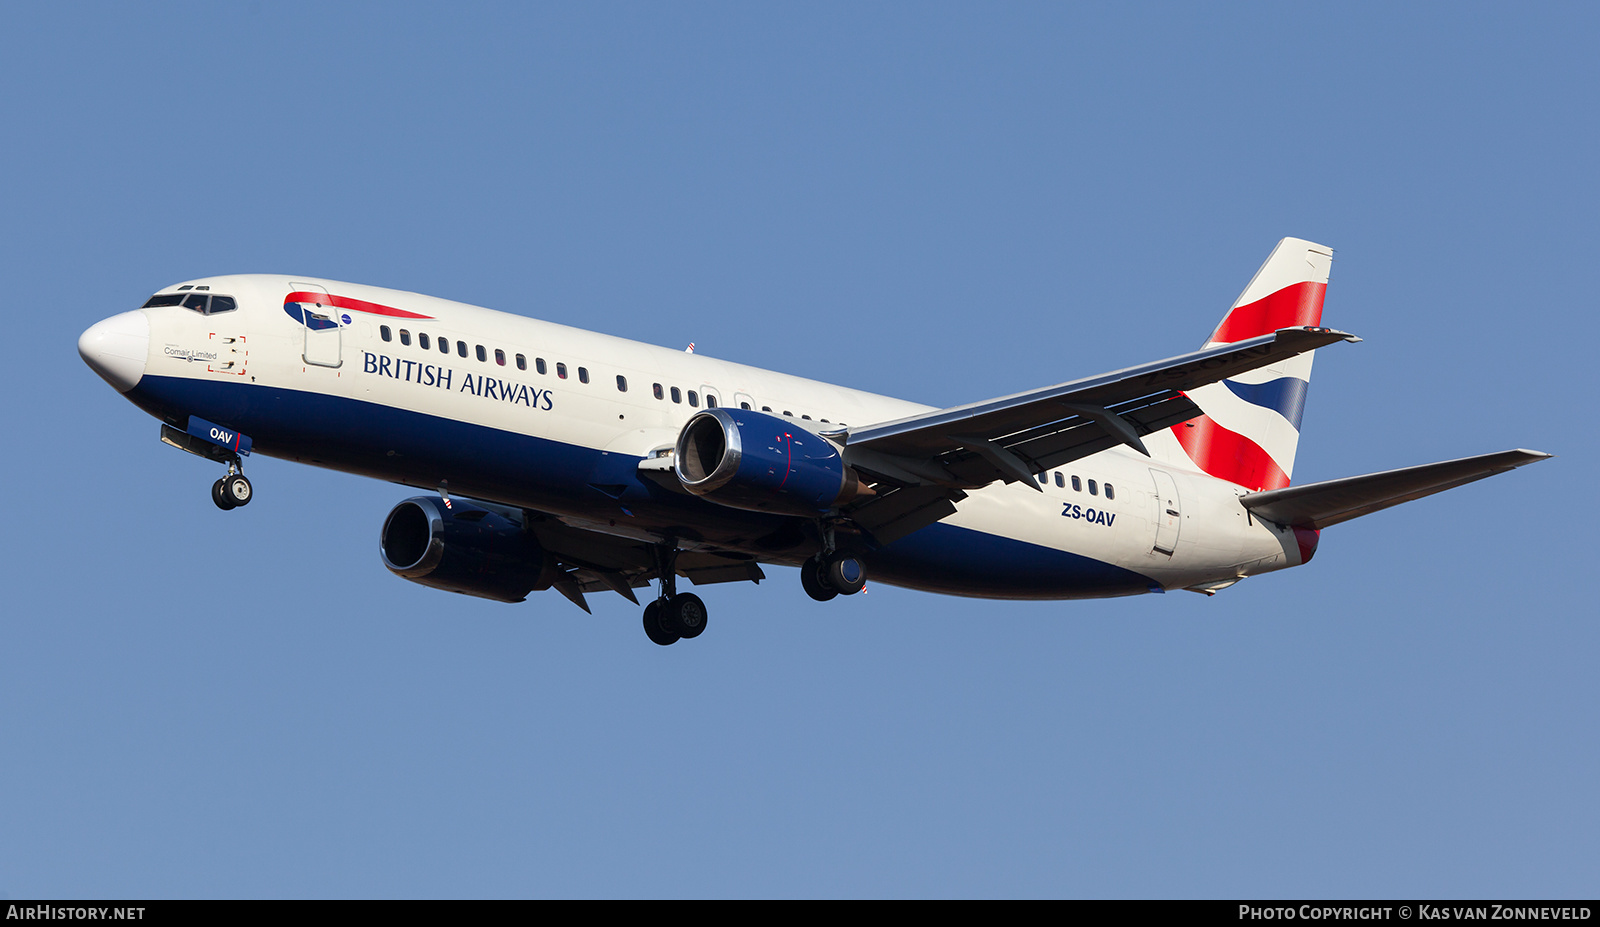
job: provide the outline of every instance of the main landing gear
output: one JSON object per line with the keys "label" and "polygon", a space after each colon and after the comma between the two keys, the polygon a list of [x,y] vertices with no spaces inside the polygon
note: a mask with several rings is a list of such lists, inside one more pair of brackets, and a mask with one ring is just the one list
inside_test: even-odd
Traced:
{"label": "main landing gear", "polygon": [[802,585],[806,593],[816,601],[828,601],[839,595],[852,595],[862,590],[866,583],[866,571],[863,563],[855,556],[837,551],[830,554],[819,554],[805,562],[800,568]]}
{"label": "main landing gear", "polygon": [[691,639],[700,635],[705,628],[707,615],[706,607],[700,598],[693,594],[680,594],[659,598],[649,603],[644,610],[643,621],[645,632],[651,641],[659,645],[669,645],[681,639]]}
{"label": "main landing gear", "polygon": [[801,565],[801,581],[805,592],[816,601],[828,601],[839,595],[852,595],[862,590],[866,583],[866,571],[864,563],[854,555],[837,549],[833,524],[823,519],[818,525],[823,550]]}
{"label": "main landing gear", "polygon": [[[645,633],[652,642],[664,646],[700,636],[707,622],[707,607],[697,595],[676,592],[675,560],[678,553],[675,545],[669,541],[654,547],[659,590],[658,598],[646,605],[642,617]],[[853,554],[834,549],[832,528],[825,525],[823,532],[824,550],[801,565],[802,585],[809,596],[818,601],[828,601],[840,595],[852,595],[861,591],[866,585],[866,568],[862,560]]]}
{"label": "main landing gear", "polygon": [[707,610],[702,600],[694,594],[677,594],[675,586],[674,563],[677,551],[672,545],[659,545],[656,549],[657,568],[660,592],[659,597],[646,606],[643,615],[643,624],[646,635],[654,643],[664,646],[672,644],[681,639],[692,639],[703,633],[707,620]]}
{"label": "main landing gear", "polygon": [[212,489],[212,499],[220,509],[229,510],[248,504],[253,497],[252,483],[243,475],[241,463],[236,459],[228,463],[228,474],[214,483]]}

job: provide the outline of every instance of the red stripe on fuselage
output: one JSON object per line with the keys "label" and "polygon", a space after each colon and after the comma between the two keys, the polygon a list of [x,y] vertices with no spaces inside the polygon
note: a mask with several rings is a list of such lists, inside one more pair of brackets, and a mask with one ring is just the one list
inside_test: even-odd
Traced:
{"label": "red stripe on fuselage", "polygon": [[1229,481],[1256,491],[1281,488],[1289,485],[1290,479],[1266,451],[1250,439],[1220,426],[1208,416],[1202,415],[1192,420],[1173,427],[1172,431],[1187,454],[1201,469],[1212,476]]}
{"label": "red stripe on fuselage", "polygon": [[420,319],[427,320],[433,317],[361,300],[319,292],[298,291],[290,294],[285,298],[285,304],[293,302],[304,303],[318,303],[355,311],[399,318]]}
{"label": "red stripe on fuselage", "polygon": [[1306,281],[1288,286],[1256,301],[1233,309],[1218,327],[1209,340],[1210,343],[1232,343],[1249,338],[1270,334],[1282,328],[1320,325],[1322,310],[1327,284]]}

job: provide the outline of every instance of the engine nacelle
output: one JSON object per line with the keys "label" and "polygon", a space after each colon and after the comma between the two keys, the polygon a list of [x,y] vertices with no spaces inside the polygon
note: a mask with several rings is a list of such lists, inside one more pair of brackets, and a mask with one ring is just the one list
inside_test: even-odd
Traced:
{"label": "engine nacelle", "polygon": [[690,492],[726,506],[755,511],[810,516],[821,514],[853,499],[864,491],[854,470],[846,465],[833,443],[789,419],[744,409],[715,408],[701,411],[688,421],[677,440],[673,467],[679,482]]}
{"label": "engine nacelle", "polygon": [[522,524],[520,513],[510,509],[491,509],[455,498],[447,508],[439,497],[417,496],[399,503],[385,519],[380,538],[380,552],[385,566],[396,575],[427,586],[505,602],[522,602],[530,591],[550,586],[546,573],[548,558]]}

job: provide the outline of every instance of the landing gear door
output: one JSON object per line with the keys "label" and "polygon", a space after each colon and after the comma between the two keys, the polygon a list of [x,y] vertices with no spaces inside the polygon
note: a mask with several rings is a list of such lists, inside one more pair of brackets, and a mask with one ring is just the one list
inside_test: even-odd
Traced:
{"label": "landing gear door", "polygon": [[340,311],[334,306],[325,288],[314,283],[291,282],[294,293],[301,298],[296,301],[301,308],[304,336],[303,359],[307,364],[334,368],[342,366],[342,332],[345,325]]}
{"label": "landing gear door", "polygon": [[1155,520],[1156,534],[1153,549],[1156,553],[1172,556],[1176,550],[1181,528],[1181,509],[1176,483],[1171,474],[1161,470],[1150,469],[1154,481],[1156,510]]}

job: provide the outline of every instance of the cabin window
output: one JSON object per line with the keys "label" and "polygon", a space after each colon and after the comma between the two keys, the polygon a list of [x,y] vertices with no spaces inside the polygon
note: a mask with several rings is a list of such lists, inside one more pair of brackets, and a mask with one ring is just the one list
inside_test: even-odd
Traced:
{"label": "cabin window", "polygon": [[478,362],[487,362],[487,353],[485,347],[480,344],[475,346],[475,351]]}
{"label": "cabin window", "polygon": [[535,363],[537,373],[541,375],[547,374],[547,365],[545,359],[541,358],[536,358]]}
{"label": "cabin window", "polygon": [[1038,483],[1042,486],[1047,486],[1049,481],[1049,474],[1041,472],[1037,476]]}
{"label": "cabin window", "polygon": [[383,341],[387,342],[392,341],[392,332],[389,326],[383,324],[380,328],[380,336]]}
{"label": "cabin window", "polygon": [[1055,485],[1059,488],[1063,488],[1065,485],[1064,475],[1058,471],[1054,475],[1054,479]]}
{"label": "cabin window", "polygon": [[527,369],[527,363],[525,355],[518,353],[516,356],[516,365],[519,370],[526,371]]}
{"label": "cabin window", "polygon": [[506,366],[506,356],[503,349],[495,349],[494,354],[497,365],[502,366]]}
{"label": "cabin window", "polygon": [[426,350],[430,348],[430,342],[428,334],[424,333],[419,333],[417,334],[419,348]]}
{"label": "cabin window", "polygon": [[767,413],[770,413],[774,410],[769,406],[763,405],[760,410]]}
{"label": "cabin window", "polygon": [[747,402],[741,402],[740,407],[745,410],[751,410],[751,404]]}
{"label": "cabin window", "polygon": [[655,398],[659,400],[664,398],[664,393],[662,384],[658,383],[653,383],[653,394]]}
{"label": "cabin window", "polygon": [[619,392],[627,392],[627,384],[626,377],[622,375],[617,375],[616,382]]}
{"label": "cabin window", "polygon": [[717,399],[714,394],[708,393],[705,396],[706,404],[708,408],[718,408],[718,403]]}
{"label": "cabin window", "polygon": [[578,369],[578,374],[579,382],[585,384],[590,383],[589,374],[586,367],[580,366]]}
{"label": "cabin window", "polygon": [[687,391],[687,396],[689,403],[692,407],[699,407],[699,396],[697,392],[693,390]]}
{"label": "cabin window", "polygon": [[1089,493],[1092,495],[1098,495],[1098,487],[1096,482],[1093,478],[1088,480]]}
{"label": "cabin window", "polygon": [[1105,497],[1108,499],[1114,499],[1114,490],[1112,485],[1108,483],[1104,485]]}
{"label": "cabin window", "polygon": [[670,388],[671,399],[675,403],[682,403],[682,395],[680,389],[675,386]]}
{"label": "cabin window", "polygon": [[448,339],[444,337],[440,337],[438,340],[438,347],[441,353],[448,354],[450,351],[450,344]]}
{"label": "cabin window", "polygon": [[563,379],[567,379],[567,369],[565,364],[559,361],[556,365],[556,369],[558,378]]}
{"label": "cabin window", "polygon": [[468,358],[468,344],[464,341],[456,341],[458,355],[463,358]]}
{"label": "cabin window", "polygon": [[1074,474],[1071,478],[1072,489],[1075,491],[1082,492],[1082,487],[1080,477]]}
{"label": "cabin window", "polygon": [[411,345],[411,333],[405,329],[399,329],[399,339],[401,344],[407,346]]}

